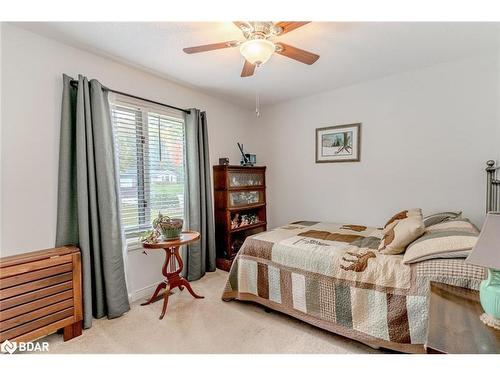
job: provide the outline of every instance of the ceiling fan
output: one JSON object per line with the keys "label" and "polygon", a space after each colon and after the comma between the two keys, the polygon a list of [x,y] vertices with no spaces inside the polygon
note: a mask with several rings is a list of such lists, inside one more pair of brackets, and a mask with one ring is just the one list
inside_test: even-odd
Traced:
{"label": "ceiling fan", "polygon": [[253,75],[256,67],[265,63],[275,53],[279,54],[306,64],[310,65],[318,60],[319,55],[303,50],[281,42],[273,42],[274,38],[294,30],[309,23],[311,21],[301,22],[251,22],[235,21],[234,23],[242,32],[246,40],[242,41],[236,40],[185,48],[183,50],[185,53],[190,54],[235,47],[239,47],[241,55],[246,59],[241,73],[241,77],[248,77]]}

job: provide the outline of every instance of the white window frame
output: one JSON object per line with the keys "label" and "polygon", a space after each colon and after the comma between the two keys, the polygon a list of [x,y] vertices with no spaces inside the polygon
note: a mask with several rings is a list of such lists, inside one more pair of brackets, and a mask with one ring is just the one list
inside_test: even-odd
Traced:
{"label": "white window frame", "polygon": [[[183,188],[184,202],[184,220],[186,213],[187,171],[186,168],[186,150],[185,127],[185,117],[182,111],[159,105],[145,101],[114,93],[109,93],[108,99],[111,106],[115,105],[133,108],[141,113],[142,129],[136,129],[143,132],[135,136],[142,138],[142,142],[138,142],[138,147],[143,147],[147,143],[145,140],[149,139],[148,128],[148,115],[152,113],[167,117],[174,121],[182,123],[184,130],[183,158],[184,180]],[[143,196],[141,201],[141,197],[138,196],[138,206],[143,214],[138,216],[139,224],[134,230],[127,230],[123,229],[127,244],[127,249],[130,251],[142,249],[141,245],[138,241],[138,234],[151,229],[151,222],[150,211],[148,210],[149,196]],[[142,193],[147,194],[151,192],[151,188],[146,188],[146,185],[151,183],[150,178],[145,177],[145,169],[148,152],[147,146],[144,150],[137,150],[137,155],[140,158],[137,163],[137,183],[142,185],[142,189],[138,189],[138,194]],[[121,197],[121,188],[120,191],[120,209],[122,204]],[[116,155],[117,164],[121,156]],[[114,123],[113,125],[113,132],[115,132]],[[118,178],[120,178],[118,171]],[[142,202],[142,209],[140,205]]]}

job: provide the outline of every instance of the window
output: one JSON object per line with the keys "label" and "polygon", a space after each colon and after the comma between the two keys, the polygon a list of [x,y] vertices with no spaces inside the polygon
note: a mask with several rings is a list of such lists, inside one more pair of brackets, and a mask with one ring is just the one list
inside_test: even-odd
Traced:
{"label": "window", "polygon": [[151,228],[151,221],[157,215],[159,211],[172,217],[184,218],[185,170],[184,117],[182,113],[165,107],[151,105],[145,102],[141,102],[117,95],[110,96],[111,114],[115,135],[115,142],[118,155],[122,218],[124,228],[127,238],[135,238],[142,232]]}

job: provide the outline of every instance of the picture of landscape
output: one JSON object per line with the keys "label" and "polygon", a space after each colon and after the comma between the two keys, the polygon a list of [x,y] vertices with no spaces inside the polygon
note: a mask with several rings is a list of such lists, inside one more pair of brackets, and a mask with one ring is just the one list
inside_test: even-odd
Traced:
{"label": "picture of landscape", "polygon": [[341,132],[326,134],[322,134],[322,155],[325,156],[341,154],[352,155],[352,141],[353,131],[348,131],[346,132]]}
{"label": "picture of landscape", "polygon": [[341,162],[345,162],[360,161],[360,143],[361,125],[359,122],[354,124],[332,126],[316,129],[316,163]]}

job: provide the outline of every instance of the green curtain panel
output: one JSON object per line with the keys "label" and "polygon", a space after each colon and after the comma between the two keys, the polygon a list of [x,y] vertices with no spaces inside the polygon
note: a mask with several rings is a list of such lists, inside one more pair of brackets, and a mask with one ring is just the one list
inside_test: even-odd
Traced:
{"label": "green curtain panel", "polygon": [[186,114],[185,130],[186,144],[187,182],[186,217],[186,228],[200,232],[201,236],[200,241],[190,245],[182,253],[186,264],[185,275],[189,281],[200,279],[208,271],[215,271],[216,265],[215,235],[213,211],[210,168],[207,125],[206,114],[197,109],[191,109],[189,114]]}
{"label": "green curtain panel", "polygon": [[119,317],[130,309],[124,269],[123,246],[124,242],[121,229],[117,164],[115,158],[113,134],[107,93],[98,81],[79,76],[77,88],[71,85],[71,78],[64,74],[60,139],[58,204],[57,219],[56,246],[75,244],[81,249],[82,260],[84,327],[91,328],[92,316],[99,318],[106,316],[110,318]]}

